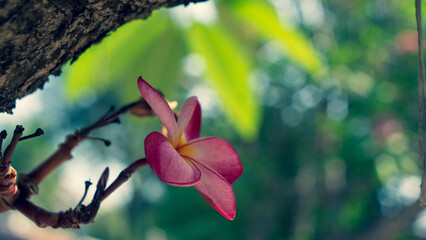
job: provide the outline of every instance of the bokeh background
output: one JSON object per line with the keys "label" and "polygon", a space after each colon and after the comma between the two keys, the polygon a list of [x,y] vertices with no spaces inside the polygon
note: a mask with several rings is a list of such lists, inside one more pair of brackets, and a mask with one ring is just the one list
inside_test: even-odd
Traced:
{"label": "bokeh background", "polygon": [[[134,21],[121,27],[65,68],[59,77],[52,77],[43,89],[19,101],[13,115],[0,114],[0,126],[12,133],[15,125],[23,124],[29,134],[39,127],[46,131],[44,136],[20,143],[13,158],[13,166],[22,174],[30,171],[52,153],[68,134],[95,121],[113,105],[118,107],[140,98],[136,83],[139,74],[170,99],[182,103],[188,96],[197,95],[203,108],[202,136],[215,136],[226,139],[237,149],[246,171],[233,185],[237,201],[237,215],[234,221],[228,221],[208,205],[193,188],[173,187],[159,181],[148,167],[138,171],[127,183],[104,202],[94,223],[79,230],[63,230],[41,229],[17,212],[11,211],[0,215],[0,233],[4,237],[20,239],[219,239],[407,239],[426,238],[426,213],[418,207],[420,177],[417,140],[417,54],[414,9],[414,1],[382,0],[371,1],[309,0],[210,0],[205,3],[156,11],[147,21]],[[74,158],[62,166],[41,185],[40,194],[33,199],[36,203],[51,211],[65,210],[76,205],[83,194],[85,180],[96,182],[105,167],[110,166],[110,181],[131,162],[144,156],[143,142],[148,133],[162,129],[157,118],[121,117],[121,123],[95,131],[92,135],[112,140],[112,145],[107,148],[100,142],[86,141],[73,151]],[[92,186],[87,203],[95,190]]]}

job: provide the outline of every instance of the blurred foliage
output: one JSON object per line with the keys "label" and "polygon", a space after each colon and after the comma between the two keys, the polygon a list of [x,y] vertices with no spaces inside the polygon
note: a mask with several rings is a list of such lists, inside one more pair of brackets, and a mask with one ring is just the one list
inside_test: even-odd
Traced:
{"label": "blurred foliage", "polygon": [[[273,6],[265,1],[231,1],[227,3],[233,8],[220,7],[229,18],[223,17],[200,23],[195,21],[185,24],[177,24],[173,16],[163,12],[155,13],[149,22],[135,21],[120,28],[105,39],[98,45],[88,50],[73,64],[65,68],[63,75],[67,83],[67,94],[71,100],[78,100],[92,91],[96,91],[117,86],[125,90],[125,96],[134,97],[135,84],[132,80],[141,75],[166,94],[175,87],[174,80],[181,72],[182,66],[179,61],[186,55],[193,53],[200,55],[204,59],[206,66],[206,77],[210,80],[209,84],[216,90],[222,102],[224,112],[242,137],[252,139],[257,136],[259,127],[260,104],[255,93],[247,80],[254,63],[254,53],[241,46],[241,41],[247,41],[231,34],[228,29],[228,21],[240,20],[238,24],[240,28],[256,30],[250,35],[262,37],[268,40],[276,40],[284,44],[282,50],[286,47],[289,57],[311,73],[315,73],[321,66],[321,62],[316,54],[314,49],[307,39],[296,30],[282,27]],[[198,66],[188,66],[193,69]],[[257,42],[254,37],[253,42]]]}
{"label": "blurred foliage", "polygon": [[[14,165],[20,172],[27,172],[49,155],[68,133],[99,118],[112,105],[121,105],[140,97],[135,81],[140,74],[169,98],[181,102],[189,95],[198,95],[203,109],[202,136],[216,136],[228,140],[240,154],[245,170],[241,178],[233,184],[237,200],[237,215],[235,221],[228,221],[210,207],[193,188],[178,188],[164,184],[147,168],[136,173],[128,184],[127,192],[117,192],[117,198],[106,200],[95,222],[79,231],[71,231],[79,237],[90,236],[101,239],[360,239],[409,239],[426,237],[426,213],[411,210],[418,199],[420,174],[417,152],[417,86],[416,39],[413,2],[390,0],[365,1],[275,0],[265,1],[219,0],[155,12],[147,21],[135,21],[119,28],[98,45],[92,47],[75,62],[64,69],[63,81],[53,79],[42,92],[28,98],[31,104],[18,103],[15,120],[3,124],[10,129],[20,121],[28,130],[42,127],[46,133],[42,138],[21,144],[14,158]],[[65,209],[77,203],[83,191],[83,182],[89,178],[96,179],[106,165],[118,174],[127,164],[143,156],[143,141],[148,132],[161,129],[156,118],[144,119],[124,117],[121,125],[109,126],[93,134],[112,139],[112,146],[106,150],[100,143],[85,143],[73,152],[75,159],[64,165],[42,185],[38,203],[51,210]],[[38,105],[46,108],[20,116],[19,111],[29,112]],[[13,227],[13,214],[2,216]],[[70,181],[80,184],[72,189]],[[389,219],[395,224],[388,227]]]}
{"label": "blurred foliage", "polygon": [[249,87],[247,81],[251,63],[249,56],[239,52],[238,44],[234,40],[231,35],[218,25],[206,27],[200,24],[194,24],[189,32],[189,43],[195,51],[203,56],[206,61],[208,75],[213,79],[213,86],[217,90],[220,97],[226,105],[224,106],[225,111],[230,118],[237,129],[243,136],[253,138],[257,133],[259,114],[259,105],[257,98]]}
{"label": "blurred foliage", "polygon": [[275,10],[271,5],[264,1],[229,1],[228,3],[234,3],[234,6],[229,10],[239,18],[242,26],[247,25],[246,29],[250,29],[255,32],[254,34],[260,37],[277,41],[283,44],[282,50],[290,59],[299,64],[309,72],[314,73],[319,70],[322,66],[321,60],[318,57],[315,50],[305,36],[300,33],[297,28],[289,26],[284,20],[280,21]]}

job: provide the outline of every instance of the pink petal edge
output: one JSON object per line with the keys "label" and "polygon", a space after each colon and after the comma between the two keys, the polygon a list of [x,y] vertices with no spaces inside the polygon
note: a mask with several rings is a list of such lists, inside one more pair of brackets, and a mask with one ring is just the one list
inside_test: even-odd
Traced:
{"label": "pink petal edge", "polygon": [[231,184],[227,182],[225,178],[215,171],[200,163],[193,160],[200,168],[203,173],[203,175],[200,182],[195,185],[194,186],[200,194],[207,202],[210,205],[217,211],[223,215],[226,219],[232,220],[235,218],[236,212],[236,202],[234,193],[233,188]]}
{"label": "pink petal edge", "polygon": [[199,162],[212,169],[216,171],[227,180],[231,184],[237,179],[241,176],[244,170],[241,162],[237,153],[233,147],[225,140],[215,137],[203,137],[194,139],[179,147],[177,150],[181,156],[185,157],[186,156]]}
{"label": "pink petal edge", "polygon": [[177,122],[178,126],[179,135],[180,137],[183,132],[187,141],[194,139],[199,137],[201,128],[201,108],[199,103],[197,97],[194,96],[187,99],[184,103],[181,108],[179,117]]}
{"label": "pink petal edge", "polygon": [[147,161],[153,171],[159,178],[161,180],[168,184],[178,186],[192,186],[198,183],[201,179],[202,173],[199,167],[192,162],[183,159],[166,138],[160,132],[152,132],[145,138],[145,153]]}
{"label": "pink petal edge", "polygon": [[162,123],[166,128],[168,132],[169,139],[173,146],[176,146],[178,141],[178,129],[176,121],[173,112],[165,99],[161,95],[158,91],[157,91],[151,86],[140,76],[138,79],[138,87],[143,97],[147,102],[155,113],[159,118]]}

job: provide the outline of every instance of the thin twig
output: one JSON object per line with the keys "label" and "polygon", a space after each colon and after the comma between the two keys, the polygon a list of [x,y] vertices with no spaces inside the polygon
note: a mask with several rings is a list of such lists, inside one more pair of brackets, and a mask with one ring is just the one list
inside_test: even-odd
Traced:
{"label": "thin twig", "polygon": [[24,129],[21,125],[17,125],[14,131],[14,133],[12,139],[10,143],[7,147],[4,153],[4,156],[2,161],[2,165],[10,164],[11,162],[11,158],[16,147],[19,141],[19,140],[23,133]]}
{"label": "thin twig", "polygon": [[129,111],[133,111],[134,109],[139,108],[145,109],[148,114],[151,110],[144,100],[140,100],[124,106],[115,112],[108,111],[106,115],[102,117],[95,123],[76,132],[72,135],[67,136],[66,141],[60,145],[58,150],[56,152],[30,173],[28,174],[28,178],[36,185],[38,185],[54,170],[58,167],[64,162],[72,158],[71,152],[79,143],[88,138],[91,131],[104,126],[115,122],[119,122],[119,116]]}
{"label": "thin twig", "polygon": [[[86,224],[91,223],[97,214],[100,207],[100,203],[99,198],[104,191],[106,186],[106,182],[109,174],[108,169],[106,169],[101,176],[98,182],[96,191],[92,201],[88,206],[83,205],[80,201],[75,209],[70,209],[64,212],[50,212],[36,205],[30,201],[21,194],[17,200],[13,202],[13,207],[34,222],[40,227],[45,227],[49,226],[53,228],[80,228],[79,224]],[[88,184],[86,183],[85,195],[87,191]]]}
{"label": "thin twig", "polygon": [[90,181],[90,180],[86,181],[85,182],[85,190],[83,195],[81,199],[77,205],[74,210],[76,210],[83,202],[86,197],[89,187],[93,184]]}
{"label": "thin twig", "polygon": [[147,162],[146,158],[142,158],[142,159],[137,160],[130,165],[120,173],[116,180],[106,189],[99,200],[102,201],[105,199],[120,186],[128,180],[134,172],[135,172],[139,169],[147,164]]}
{"label": "thin twig", "polygon": [[[131,175],[139,169],[147,164],[147,162],[145,158],[133,162],[130,166],[123,170],[114,182],[106,189],[106,185],[109,174],[109,168],[105,169],[100,178],[97,185],[97,189],[91,202],[88,206],[83,205],[80,200],[75,209],[70,209],[64,212],[50,212],[36,205],[21,195],[19,197],[13,204],[13,208],[19,211],[33,221],[40,227],[45,227],[49,226],[53,228],[80,228],[80,224],[88,224],[92,222],[96,216],[102,201],[104,200],[113,192],[129,179]],[[84,197],[87,191],[88,185],[86,181],[86,187]]]}
{"label": "thin twig", "polygon": [[[32,137],[42,135],[42,130],[38,129],[35,133],[21,138],[24,128],[18,125],[15,130],[11,142],[6,149],[3,157],[0,153],[0,212],[15,209],[19,211],[36,223],[39,227],[49,226],[56,228],[79,228],[79,224],[87,224],[92,222],[96,215],[100,207],[102,201],[129,179],[132,174],[147,163],[145,159],[140,159],[131,164],[129,167],[122,171],[115,181],[106,190],[106,185],[109,174],[109,168],[105,169],[98,182],[96,191],[91,203],[87,207],[81,203],[84,199],[84,195],[82,201],[78,203],[76,208],[63,212],[54,213],[41,208],[29,201],[29,197],[33,194],[38,194],[38,185],[54,170],[64,162],[72,158],[71,151],[82,141],[89,138],[101,140],[107,145],[110,144],[108,140],[90,137],[89,133],[93,130],[115,122],[119,123],[119,116],[124,113],[129,112],[140,117],[148,116],[152,116],[153,112],[144,99],[140,100],[125,106],[114,112],[113,108],[95,123],[74,133],[74,134],[67,136],[66,140],[53,155],[46,160],[28,175],[20,174],[18,183],[16,183],[16,172],[11,165],[11,158],[18,142]],[[0,143],[6,136],[6,131],[0,132]]]}
{"label": "thin twig", "polygon": [[25,139],[30,139],[35,137],[40,136],[44,134],[44,131],[40,128],[38,128],[34,133],[27,136],[22,137],[18,140],[20,141],[27,140]]}
{"label": "thin twig", "polygon": [[3,142],[3,140],[7,137],[7,133],[6,130],[2,130],[0,133],[0,159],[3,158],[2,148]]}
{"label": "thin twig", "polygon": [[84,136],[88,135],[92,130],[96,129],[111,123],[115,122],[119,123],[119,121],[118,117],[122,114],[127,113],[125,112],[131,111],[135,108],[143,108],[148,112],[146,113],[151,112],[151,110],[149,106],[146,102],[145,100],[141,100],[134,102],[123,107],[111,114],[111,110],[104,116],[95,123],[88,127],[84,128],[81,130],[81,134]]}

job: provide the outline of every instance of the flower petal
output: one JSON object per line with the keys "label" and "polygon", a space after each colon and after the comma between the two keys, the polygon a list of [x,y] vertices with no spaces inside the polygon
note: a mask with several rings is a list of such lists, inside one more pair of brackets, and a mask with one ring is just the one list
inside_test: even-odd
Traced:
{"label": "flower petal", "polygon": [[140,76],[138,79],[138,87],[143,97],[148,103],[152,109],[159,118],[162,123],[167,129],[169,139],[173,146],[176,146],[178,141],[178,129],[175,117],[173,112],[165,99],[161,95],[161,94],[152,87]]}
{"label": "flower petal", "polygon": [[145,138],[145,153],[147,161],[151,168],[158,177],[161,180],[171,185],[180,186],[192,186],[201,180],[201,171],[194,163],[183,159],[170,143],[165,136],[158,132],[152,132]]}
{"label": "flower petal", "polygon": [[200,182],[194,186],[200,194],[207,202],[210,205],[216,210],[228,219],[232,221],[235,217],[236,209],[236,203],[235,196],[233,190],[232,185],[225,180],[221,175],[212,169],[205,166],[200,163],[195,161],[203,173],[202,177]]}
{"label": "flower petal", "polygon": [[179,117],[177,122],[179,131],[179,137],[183,132],[187,141],[194,139],[199,137],[200,133],[201,125],[201,108],[199,103],[197,97],[191,97],[186,100],[182,106]]}
{"label": "flower petal", "polygon": [[214,137],[203,137],[194,139],[188,142],[177,149],[180,155],[184,157],[187,156],[203,164],[216,171],[226,179],[229,183],[233,183],[243,172],[243,167],[237,153],[233,147],[226,141],[222,139]]}

